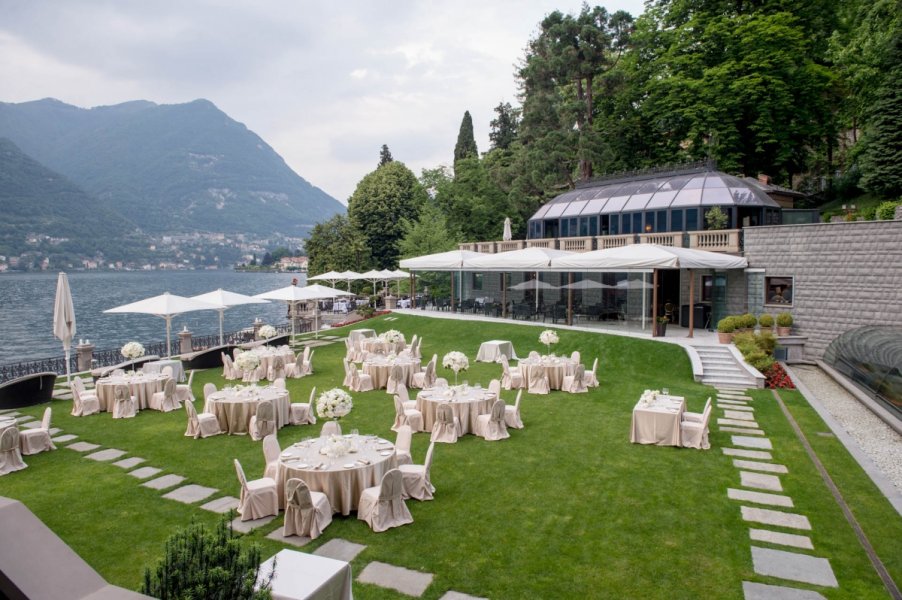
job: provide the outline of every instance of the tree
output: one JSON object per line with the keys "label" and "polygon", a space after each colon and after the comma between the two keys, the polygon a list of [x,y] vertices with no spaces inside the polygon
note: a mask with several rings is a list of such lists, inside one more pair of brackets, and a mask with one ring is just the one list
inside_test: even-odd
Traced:
{"label": "tree", "polygon": [[365,271],[369,261],[369,253],[365,242],[361,234],[354,228],[346,215],[337,215],[328,221],[315,225],[305,242],[308,258],[308,271],[315,274],[323,273],[332,270],[340,272],[348,270]]}
{"label": "tree", "polygon": [[400,257],[408,258],[452,250],[457,247],[458,240],[449,228],[444,214],[434,202],[427,201],[424,205],[418,219],[414,221],[407,219],[402,220],[403,237],[399,243]]}
{"label": "tree", "polygon": [[498,116],[490,122],[490,131],[489,136],[492,149],[509,149],[517,138],[520,114],[520,110],[512,107],[510,103],[505,102],[498,105],[493,110]]}
{"label": "tree", "polygon": [[382,166],[365,176],[358,184],[349,201],[348,213],[351,223],[361,234],[371,254],[375,269],[395,268],[397,262],[398,252],[398,243],[403,234],[401,223],[402,219],[415,220],[419,213],[420,208],[427,198],[427,194],[414,175],[402,162],[393,161]]}
{"label": "tree", "polygon": [[454,159],[455,169],[458,161],[467,158],[478,158],[478,151],[474,136],[472,119],[469,111],[465,111],[460,127],[457,140],[454,151]]}
{"label": "tree", "polygon": [[379,167],[383,166],[393,161],[393,158],[389,149],[387,145],[383,143],[380,153]]}
{"label": "tree", "polygon": [[465,158],[457,162],[454,179],[447,185],[441,187],[435,199],[436,203],[447,217],[449,226],[460,232],[460,238],[464,241],[474,241],[490,239],[500,239],[503,227],[504,216],[514,216],[508,200],[508,195],[494,183],[479,158]]}
{"label": "tree", "polygon": [[902,31],[891,42],[885,54],[885,64],[887,68],[882,82],[875,95],[875,100],[868,113],[869,124],[863,141],[864,149],[860,163],[862,172],[861,185],[866,189],[884,197],[895,197],[902,194],[902,84]]}

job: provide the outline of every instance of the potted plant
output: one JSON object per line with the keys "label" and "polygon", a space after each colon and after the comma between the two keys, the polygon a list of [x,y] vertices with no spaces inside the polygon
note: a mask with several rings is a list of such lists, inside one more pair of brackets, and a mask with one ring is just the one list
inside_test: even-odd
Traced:
{"label": "potted plant", "polygon": [[791,327],[793,323],[793,316],[788,312],[777,313],[776,319],[777,331],[778,336],[787,336],[791,334]]}
{"label": "potted plant", "polygon": [[731,342],[733,333],[736,328],[736,318],[728,315],[719,321],[717,327],[719,342],[727,344]]}
{"label": "potted plant", "polygon": [[654,337],[662,337],[666,335],[666,326],[670,319],[666,316],[659,316],[656,321],[654,329]]}
{"label": "potted plant", "polygon": [[761,327],[762,331],[771,331],[774,325],[774,317],[768,313],[764,313],[759,317],[758,322]]}
{"label": "potted plant", "polygon": [[754,316],[756,315],[750,313],[746,313],[740,317],[742,321],[743,327],[746,331],[753,331],[758,323],[758,319]]}

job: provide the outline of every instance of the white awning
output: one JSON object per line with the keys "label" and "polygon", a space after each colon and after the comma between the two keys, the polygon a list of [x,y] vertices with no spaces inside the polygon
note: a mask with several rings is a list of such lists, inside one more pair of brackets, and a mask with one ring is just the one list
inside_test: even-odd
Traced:
{"label": "white awning", "polygon": [[568,256],[556,258],[551,261],[551,269],[559,271],[606,271],[610,272],[634,270],[691,268],[724,269],[746,269],[748,265],[746,258],[720,253],[684,248],[661,246],[650,244],[633,244],[625,246],[583,253],[575,253]]}
{"label": "white awning", "polygon": [[477,258],[466,260],[463,265],[463,269],[469,271],[537,271],[548,270],[552,262],[556,259],[563,259],[576,254],[567,251],[533,247],[493,254],[484,254]]}
{"label": "white awning", "polygon": [[417,271],[457,271],[461,269],[465,261],[483,256],[486,254],[471,251],[457,250],[406,259],[400,261],[400,267],[405,269]]}

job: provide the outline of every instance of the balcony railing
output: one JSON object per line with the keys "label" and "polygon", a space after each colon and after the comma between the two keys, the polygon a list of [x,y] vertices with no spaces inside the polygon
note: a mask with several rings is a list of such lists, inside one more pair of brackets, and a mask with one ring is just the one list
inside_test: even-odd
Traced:
{"label": "balcony railing", "polygon": [[682,247],[683,237],[682,232],[671,232],[669,233],[653,233],[641,234],[639,235],[640,243],[650,244],[654,244],[662,246],[677,247]]}
{"label": "balcony railing", "polygon": [[689,247],[709,251],[731,253],[737,253],[741,251],[740,242],[740,230],[722,230],[689,232]]}
{"label": "balcony railing", "polygon": [[572,238],[560,238],[558,248],[562,250],[578,252],[584,252],[594,250],[594,237],[574,237]]}
{"label": "balcony railing", "polygon": [[621,247],[633,244],[634,242],[634,236],[631,234],[625,234],[623,235],[616,235],[600,236],[596,238],[597,242],[597,249],[605,249]]}
{"label": "balcony railing", "polygon": [[[653,244],[672,247],[685,247],[684,240],[688,235],[683,232],[663,232],[659,233],[628,234],[596,236],[553,238],[544,238],[521,240],[463,243],[459,245],[459,249],[489,253],[495,253],[533,247],[583,252],[599,249],[617,248],[637,243]],[[742,251],[740,228],[730,230],[702,231],[688,232],[689,247],[709,251],[729,253],[738,253]]]}

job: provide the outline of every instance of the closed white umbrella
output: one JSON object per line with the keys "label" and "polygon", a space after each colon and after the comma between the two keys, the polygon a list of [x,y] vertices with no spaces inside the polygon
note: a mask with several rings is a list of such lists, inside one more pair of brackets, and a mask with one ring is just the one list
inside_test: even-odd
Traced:
{"label": "closed white umbrella", "polygon": [[505,241],[510,241],[512,238],[511,223],[511,219],[507,216],[504,221],[503,233],[502,240]]}
{"label": "closed white umbrella", "polygon": [[229,308],[240,305],[268,303],[267,300],[257,298],[225,290],[220,288],[208,293],[190,297],[200,301],[217,305],[219,314],[219,329],[220,345],[224,345],[223,332],[223,325],[224,311]]}
{"label": "closed white umbrella", "polygon": [[171,321],[172,317],[182,313],[200,310],[218,310],[221,306],[191,298],[171,294],[167,293],[129,304],[106,310],[103,313],[129,313],[148,314],[164,318],[166,322],[167,357],[171,356]]}
{"label": "closed white umbrella", "polygon": [[76,332],[76,322],[73,302],[66,273],[59,272],[54,308],[53,329],[54,336],[62,341],[65,354],[67,384],[70,379],[70,348]]}

